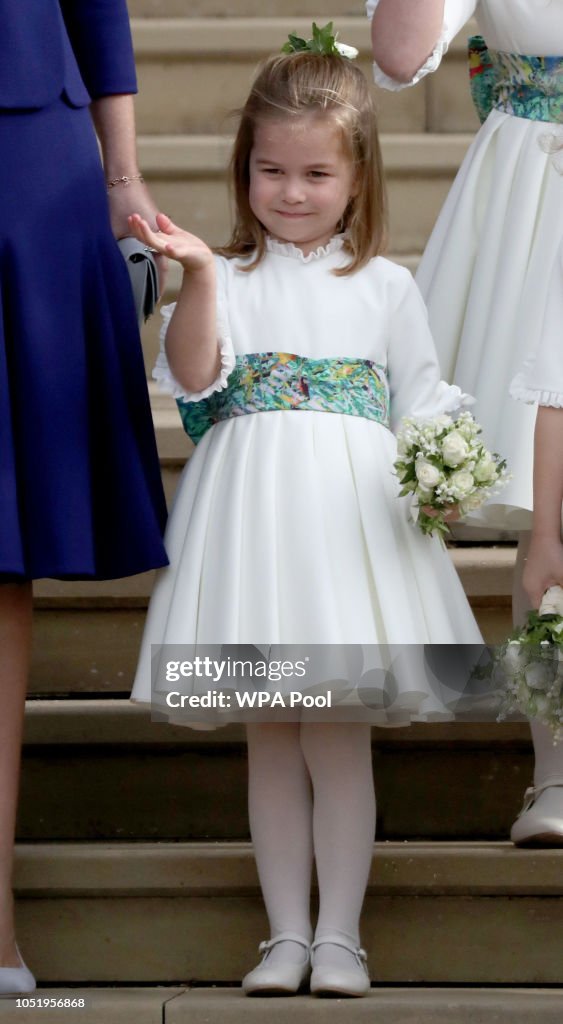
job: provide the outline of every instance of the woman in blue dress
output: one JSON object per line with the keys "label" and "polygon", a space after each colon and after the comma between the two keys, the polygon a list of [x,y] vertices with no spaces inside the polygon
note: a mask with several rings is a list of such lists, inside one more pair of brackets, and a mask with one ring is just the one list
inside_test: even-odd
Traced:
{"label": "woman in blue dress", "polygon": [[[101,579],[122,577],[167,564],[162,539],[165,508],[135,313],[126,267],[114,239],[127,234],[127,215],[141,210],[153,222],[155,208],[139,174],[136,156],[132,93],[137,91],[126,0],[0,0],[3,43],[0,67],[0,343],[0,889],[0,995],[32,990],[35,981],[23,964],[15,942],[11,880],[21,739],[31,632],[31,580],[38,577]],[[100,162],[92,119],[101,142],[104,168]]]}

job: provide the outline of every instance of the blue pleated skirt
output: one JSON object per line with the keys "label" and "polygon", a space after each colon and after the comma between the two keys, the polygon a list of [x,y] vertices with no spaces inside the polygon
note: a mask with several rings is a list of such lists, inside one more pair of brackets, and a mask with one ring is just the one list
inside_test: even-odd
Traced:
{"label": "blue pleated skirt", "polygon": [[73,109],[62,99],[40,111],[0,111],[0,578],[117,578],[167,564],[162,538],[166,513],[139,337],[126,267],[111,233],[103,173],[88,109]]}

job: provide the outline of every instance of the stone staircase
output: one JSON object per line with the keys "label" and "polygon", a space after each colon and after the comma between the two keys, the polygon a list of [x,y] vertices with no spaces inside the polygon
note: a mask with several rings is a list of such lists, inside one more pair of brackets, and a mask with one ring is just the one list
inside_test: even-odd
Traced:
{"label": "stone staircase", "polygon": [[[559,1021],[562,1016],[563,890],[562,855],[556,851],[516,851],[505,840],[531,773],[531,750],[526,725],[461,723],[374,731],[373,754],[378,800],[378,829],[362,934],[376,986],[367,1000],[245,1000],[237,986],[267,929],[248,837],[244,735],[240,725],[204,734],[151,722],[148,713],[127,702],[152,579],[149,575],[108,583],[39,582],[31,691],[27,711],[15,879],[21,945],[41,984],[39,996],[62,1004],[41,1007],[41,1020],[89,1023],[239,1024],[243,1018],[280,1024],[314,1020],[408,1024]],[[137,102],[141,165],[162,209],[215,244],[227,236],[229,216],[224,178],[232,126],[227,113],[241,103],[253,68],[264,54],[279,47],[288,33],[334,17],[342,39],[359,47],[363,66],[369,71],[368,32],[360,1],[328,0],[322,6],[302,0],[130,0],[141,92]],[[463,43],[455,41],[439,73],[414,90],[378,96],[391,204],[391,256],[413,268],[477,123],[465,87]],[[486,638],[492,642],[507,635],[514,547],[509,545],[461,546],[451,552]],[[180,428],[175,406],[150,388],[166,492],[170,499],[191,446]],[[0,1000],[0,1018],[25,1024],[37,1021],[38,1007]],[[151,321],[145,337],[147,368],[155,361],[157,324]],[[172,297],[180,279],[173,271],[167,298]]]}

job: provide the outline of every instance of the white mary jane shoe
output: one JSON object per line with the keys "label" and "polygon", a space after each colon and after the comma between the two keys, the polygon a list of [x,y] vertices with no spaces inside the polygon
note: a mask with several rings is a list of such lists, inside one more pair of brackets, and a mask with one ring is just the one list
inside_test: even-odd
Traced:
{"label": "white mary jane shoe", "polygon": [[[259,952],[264,954],[262,962],[244,977],[242,984],[243,992],[247,995],[295,995],[310,975],[310,943],[299,934],[287,931],[280,933],[271,939],[260,943]],[[268,960],[271,949],[282,941],[291,941],[299,944],[305,948],[305,958],[302,963],[292,964],[268,964]]]}
{"label": "white mary jane shoe", "polygon": [[[312,971],[310,985],[311,993],[320,996],[338,996],[359,997],[364,996],[370,991],[370,980],[367,968],[367,956],[364,950],[347,941],[342,935],[334,934],[325,936],[313,942],[311,948]],[[347,950],[353,955],[355,962],[354,966],[346,968],[339,966],[332,967],[328,965],[314,966],[314,954],[316,949],[323,944],[330,944],[342,947]]]}
{"label": "white mary jane shoe", "polygon": [[[563,778],[557,778],[535,787],[531,787],[526,790],[522,809],[511,830],[511,841],[518,846],[528,846],[559,847],[563,846],[563,816],[561,812],[563,805],[563,793],[559,792],[563,787]],[[550,793],[550,789],[559,791]]]}
{"label": "white mary jane shoe", "polygon": [[7,998],[16,996],[20,994],[32,992],[36,989],[36,982],[34,977],[25,964],[21,956],[19,949],[16,944],[16,949],[20,962],[21,967],[0,967],[0,998]]}

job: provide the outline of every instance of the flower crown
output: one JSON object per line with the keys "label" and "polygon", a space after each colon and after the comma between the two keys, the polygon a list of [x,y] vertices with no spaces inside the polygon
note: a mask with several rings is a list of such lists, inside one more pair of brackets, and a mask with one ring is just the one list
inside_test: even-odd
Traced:
{"label": "flower crown", "polygon": [[313,22],[312,27],[312,39],[306,40],[294,34],[289,34],[288,40],[284,45],[281,52],[286,53],[309,52],[322,55],[337,55],[350,59],[355,59],[359,52],[355,47],[337,42],[337,33],[333,33],[333,21],[320,28]]}

